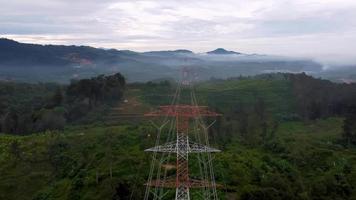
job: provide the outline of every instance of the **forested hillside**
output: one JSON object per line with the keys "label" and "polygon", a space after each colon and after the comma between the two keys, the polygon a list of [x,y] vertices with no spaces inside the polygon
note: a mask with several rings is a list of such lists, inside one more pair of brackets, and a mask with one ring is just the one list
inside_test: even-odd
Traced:
{"label": "forested hillside", "polygon": [[[38,200],[61,199],[143,199],[144,189],[143,185],[147,177],[150,158],[143,150],[154,145],[157,130],[145,118],[136,116],[135,120],[124,118],[125,107],[135,106],[135,112],[142,114],[158,105],[169,104],[177,83],[168,81],[126,84],[124,78],[119,74],[111,76],[101,76],[74,82],[69,85],[1,83],[1,88],[7,88],[7,92],[1,92],[2,103],[1,110],[2,122],[0,138],[0,199],[34,199]],[[311,77],[304,74],[265,74],[257,76],[232,78],[227,80],[216,79],[196,84],[195,90],[200,104],[209,106],[214,110],[223,114],[209,132],[212,146],[222,150],[214,159],[217,183],[221,184],[219,195],[221,199],[288,199],[313,200],[356,199],[356,84],[339,84]],[[105,117],[113,107],[117,107],[118,117],[116,122],[107,122]],[[182,94],[182,103],[188,103],[188,94],[184,88]],[[60,112],[64,114],[48,115],[44,113]],[[61,122],[60,118],[65,122],[59,126],[53,126]]]}

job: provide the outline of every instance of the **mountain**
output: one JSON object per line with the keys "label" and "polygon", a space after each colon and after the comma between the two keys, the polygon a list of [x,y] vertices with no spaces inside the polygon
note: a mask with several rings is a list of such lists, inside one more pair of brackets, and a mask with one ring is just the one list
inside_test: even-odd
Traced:
{"label": "mountain", "polygon": [[214,54],[225,55],[229,55],[233,54],[237,55],[241,54],[241,53],[233,51],[228,51],[222,48],[218,48],[212,51],[207,52],[207,54]]}
{"label": "mountain", "polygon": [[104,60],[108,62],[115,61],[121,57],[136,55],[137,53],[130,51],[107,50],[101,49],[86,46],[73,46],[53,45],[49,45],[27,44],[17,42],[12,40],[4,39],[0,39],[0,65],[23,65],[30,66],[28,65],[43,66],[58,66],[60,67],[68,65],[78,65],[76,64],[85,65],[90,65],[94,63],[99,61]]}
{"label": "mountain", "polygon": [[[128,50],[104,49],[87,46],[44,45],[34,44],[26,44],[4,38],[0,40],[0,80],[11,80],[29,82],[58,82],[67,83],[72,79],[84,78],[94,76],[101,74],[111,74],[116,72],[120,72],[127,78],[129,82],[146,81],[157,79],[176,79],[180,75],[182,66],[193,68],[198,75],[200,81],[212,78],[223,78],[234,77],[242,75],[251,75],[274,72],[290,72],[294,73],[303,72],[309,72],[309,74],[319,74],[322,70],[322,66],[318,63],[305,59],[294,59],[290,58],[265,55],[250,55],[226,50],[221,48],[205,53],[195,53],[189,50],[184,49],[165,51],[136,52]],[[237,56],[224,56],[226,55],[239,55]]]}

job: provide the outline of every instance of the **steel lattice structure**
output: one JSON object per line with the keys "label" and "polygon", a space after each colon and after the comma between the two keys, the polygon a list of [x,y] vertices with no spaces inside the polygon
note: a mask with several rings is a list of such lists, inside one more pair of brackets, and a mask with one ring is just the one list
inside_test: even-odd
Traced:
{"label": "steel lattice structure", "polygon": [[[196,102],[194,91],[192,89],[191,98],[192,104],[180,104],[173,101],[172,105],[160,106],[157,111],[151,112],[144,115],[147,117],[163,117],[173,120],[172,127],[175,138],[163,144],[159,145],[159,135],[156,142],[156,146],[145,150],[147,152],[153,152],[153,158],[150,173],[146,186],[145,200],[152,199],[162,200],[168,192],[162,191],[168,189],[175,189],[175,200],[191,200],[190,188],[194,188],[202,190],[200,197],[205,200],[218,199],[216,190],[217,184],[216,184],[213,170],[211,153],[221,152],[220,150],[210,147],[207,135],[207,131],[208,127],[204,124],[202,118],[207,117],[216,117],[221,115],[212,111],[205,106],[198,106]],[[189,154],[198,154],[199,168],[201,176],[198,179],[190,177],[189,164]],[[161,173],[161,166],[158,166],[156,170],[155,165],[159,165],[168,160],[167,157],[172,154],[175,155],[175,174],[167,177],[167,171]],[[189,133],[191,129],[195,121],[195,130],[202,130],[204,134],[201,138],[197,138],[198,142],[192,142]],[[189,85],[189,82],[185,80],[180,83],[184,85]],[[154,171],[157,171],[156,179],[152,179]],[[161,160],[157,159],[157,154],[161,154]],[[180,97],[176,94],[175,99]],[[158,129],[161,131],[163,126]]]}

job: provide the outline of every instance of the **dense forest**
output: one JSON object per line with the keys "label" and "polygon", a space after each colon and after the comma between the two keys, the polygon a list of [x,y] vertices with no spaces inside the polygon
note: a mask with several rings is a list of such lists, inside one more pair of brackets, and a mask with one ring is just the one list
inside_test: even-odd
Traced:
{"label": "dense forest", "polygon": [[[123,118],[124,112],[134,106],[134,111],[141,114],[156,106],[169,103],[177,83],[168,81],[125,84],[125,79],[120,73],[110,76],[101,76],[72,82],[68,85],[44,84],[32,84],[5,82],[0,83],[0,104],[1,125],[0,144],[0,199],[34,199],[38,200],[61,199],[142,199],[150,158],[143,150],[153,145],[156,130],[146,119],[138,117],[134,120]],[[356,199],[356,84],[341,84],[314,78],[305,74],[290,74],[278,73],[261,75],[250,77],[238,77],[225,80],[218,79],[197,83],[195,88],[199,103],[204,104],[223,114],[211,129],[209,133],[212,144],[223,151],[215,156],[216,180],[224,186],[218,190],[221,199],[311,199]],[[105,116],[114,111],[119,113],[115,123],[106,121]],[[182,90],[182,100],[189,94]]]}
{"label": "dense forest", "polygon": [[0,111],[0,117],[1,121],[0,128],[1,132],[22,135],[49,130],[62,130],[68,122],[70,124],[82,120],[93,110],[97,112],[104,109],[105,105],[111,105],[116,103],[122,98],[125,87],[125,78],[119,73],[108,77],[103,75],[89,79],[84,79],[77,81],[73,81],[67,86],[43,83],[39,84],[32,84],[5,82],[0,84],[0,96],[1,100]]}
{"label": "dense forest", "polygon": [[[273,127],[278,126],[278,123],[288,121],[301,121],[306,123],[321,119],[325,119],[331,117],[340,117],[345,119],[345,139],[355,145],[355,134],[352,132],[355,121],[356,95],[356,84],[344,84],[336,83],[326,80],[314,78],[303,73],[299,74],[292,74],[278,73],[276,74],[266,74],[249,77],[243,77],[231,78],[226,80],[220,79],[213,79],[209,81],[197,84],[196,89],[201,102],[206,104],[224,114],[224,117],[220,119],[219,123],[224,123],[225,130],[220,132],[224,134],[235,134],[240,131],[247,133],[247,129],[250,124],[254,126],[260,124],[264,130],[268,126]],[[138,84],[145,93],[143,101],[147,102],[153,105],[169,104],[171,96],[162,97],[157,90],[160,90],[165,93],[173,93],[175,86],[166,81],[159,83],[155,83],[149,82],[143,85]],[[225,137],[229,139],[231,135]]]}

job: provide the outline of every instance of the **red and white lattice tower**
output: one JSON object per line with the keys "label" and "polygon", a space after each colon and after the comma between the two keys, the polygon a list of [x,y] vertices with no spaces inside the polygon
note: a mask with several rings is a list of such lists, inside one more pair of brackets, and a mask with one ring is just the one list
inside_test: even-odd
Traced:
{"label": "red and white lattice tower", "polygon": [[[173,198],[172,189],[175,189],[175,200],[201,199],[208,200],[212,199],[217,200],[217,195],[216,186],[212,162],[212,158],[211,153],[220,152],[219,150],[209,147],[209,143],[207,129],[211,126],[206,126],[202,119],[205,117],[218,117],[220,114],[209,110],[207,106],[197,106],[194,90],[191,90],[191,104],[180,104],[179,101],[180,86],[192,86],[187,77],[188,72],[184,70],[183,75],[184,78],[177,90],[175,97],[171,105],[160,106],[158,110],[145,114],[148,117],[162,117],[171,122],[171,126],[167,132],[172,132],[172,138],[168,138],[164,144],[160,144],[160,134],[159,132],[155,147],[146,150],[144,151],[154,153],[148,180],[146,184],[146,189],[145,200],[152,199],[157,200]],[[197,154],[196,162],[198,162],[199,173],[194,178],[190,177],[189,164],[189,154]],[[170,166],[170,170],[175,169],[174,175],[167,175],[167,168],[163,168],[171,161],[170,156],[175,157],[175,164]],[[190,189],[194,189],[198,190],[197,194],[193,197],[190,193]],[[195,138],[194,142],[190,137]],[[163,126],[158,129],[161,131]]]}

